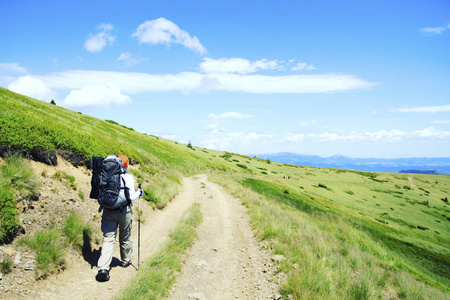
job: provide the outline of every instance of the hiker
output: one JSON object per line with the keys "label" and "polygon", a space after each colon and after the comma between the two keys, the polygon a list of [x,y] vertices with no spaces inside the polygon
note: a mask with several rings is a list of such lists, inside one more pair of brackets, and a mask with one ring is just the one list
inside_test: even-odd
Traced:
{"label": "hiker", "polygon": [[[110,280],[109,273],[117,232],[119,228],[119,238],[121,262],[121,266],[125,268],[131,265],[132,244],[131,235],[131,231],[133,223],[133,218],[132,214],[131,201],[138,199],[142,195],[143,191],[139,189],[135,192],[134,184],[135,182],[133,176],[127,171],[129,160],[126,155],[119,155],[116,157],[120,158],[125,172],[120,175],[123,179],[121,182],[121,188],[119,196],[124,200],[128,189],[129,193],[129,198],[125,206],[114,209],[103,208],[101,227],[103,234],[103,243],[100,257],[97,264],[99,270],[97,276],[97,280],[102,282]],[[126,186],[122,186],[124,182]]]}

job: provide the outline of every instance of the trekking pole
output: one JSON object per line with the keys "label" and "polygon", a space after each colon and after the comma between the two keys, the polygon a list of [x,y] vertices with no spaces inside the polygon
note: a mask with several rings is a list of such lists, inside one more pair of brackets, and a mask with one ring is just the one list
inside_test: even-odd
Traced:
{"label": "trekking pole", "polygon": [[[141,197],[141,193],[139,196],[138,214],[138,269],[139,271],[140,263],[140,222],[141,224],[140,219],[141,212],[140,208],[141,200],[140,202]],[[139,182],[139,189],[141,189],[141,185]]]}

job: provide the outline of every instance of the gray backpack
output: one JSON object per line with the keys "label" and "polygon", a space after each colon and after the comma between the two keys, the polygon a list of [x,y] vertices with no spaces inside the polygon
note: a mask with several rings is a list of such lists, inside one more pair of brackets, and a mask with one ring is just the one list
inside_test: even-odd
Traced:
{"label": "gray backpack", "polygon": [[126,186],[125,179],[121,176],[127,172],[123,167],[121,159],[114,155],[109,155],[102,162],[99,174],[98,187],[98,202],[100,205],[100,211],[102,208],[113,209],[121,209],[131,203],[129,195],[129,190]]}

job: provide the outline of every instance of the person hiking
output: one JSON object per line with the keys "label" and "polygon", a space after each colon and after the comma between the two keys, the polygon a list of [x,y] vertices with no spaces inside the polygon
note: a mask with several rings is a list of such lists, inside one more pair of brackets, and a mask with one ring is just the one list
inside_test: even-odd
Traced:
{"label": "person hiking", "polygon": [[135,190],[135,182],[133,176],[127,171],[129,160],[126,155],[116,155],[121,160],[124,171],[121,175],[121,187],[119,195],[123,199],[127,198],[124,206],[113,209],[109,209],[103,206],[103,211],[101,225],[101,229],[103,233],[103,244],[101,250],[101,254],[97,264],[99,270],[96,279],[101,282],[109,281],[110,277],[109,274],[117,232],[119,229],[119,238],[121,262],[122,267],[128,267],[131,263],[132,246],[131,233],[133,222],[132,210],[131,205],[131,201],[138,199],[143,193],[142,189]]}

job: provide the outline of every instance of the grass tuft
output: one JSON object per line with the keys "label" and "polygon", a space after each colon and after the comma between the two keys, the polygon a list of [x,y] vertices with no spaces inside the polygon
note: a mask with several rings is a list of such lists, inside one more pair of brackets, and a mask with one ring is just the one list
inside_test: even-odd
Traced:
{"label": "grass tuft", "polygon": [[54,230],[37,232],[34,237],[29,237],[23,238],[18,241],[18,245],[25,245],[35,250],[36,254],[37,267],[40,272],[37,276],[44,278],[53,273],[55,273],[65,268],[65,246],[60,231],[56,229],[52,229]]}
{"label": "grass tuft", "polygon": [[92,228],[89,223],[82,219],[80,215],[72,212],[66,219],[64,224],[63,231],[64,234],[67,238],[69,244],[81,250],[87,247],[90,247],[90,243],[86,243],[86,240],[91,240],[89,238],[92,234]]}
{"label": "grass tuft", "polygon": [[45,231],[39,231],[33,236],[23,238],[18,241],[18,245],[24,245],[29,247],[35,251],[36,255],[37,267],[39,271],[38,277],[45,278],[49,275],[60,271],[65,268],[66,260],[66,250],[67,246],[72,246],[80,250],[90,250],[91,234],[92,230],[89,224],[83,220],[81,216],[71,212],[68,217],[66,217],[62,230],[57,229],[53,229]]}
{"label": "grass tuft", "polygon": [[11,258],[9,257],[5,257],[0,264],[0,271],[2,274],[6,274],[10,272],[11,272],[12,268],[12,263],[13,263]]}

